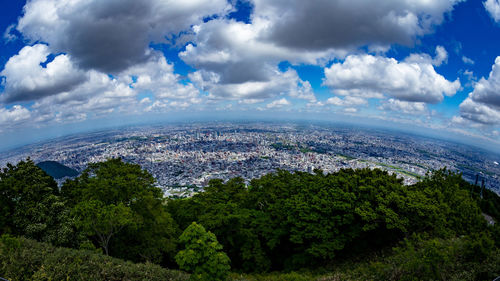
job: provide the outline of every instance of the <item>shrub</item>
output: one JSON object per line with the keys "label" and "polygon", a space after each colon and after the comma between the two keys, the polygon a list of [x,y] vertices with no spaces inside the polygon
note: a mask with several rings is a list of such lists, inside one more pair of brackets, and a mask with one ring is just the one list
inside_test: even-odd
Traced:
{"label": "shrub", "polygon": [[140,264],[136,264],[107,256],[86,250],[76,250],[72,249],[55,247],[45,243],[41,243],[23,238],[14,238],[4,235],[0,240],[0,276],[7,278],[12,281],[21,280],[130,280],[188,280],[188,275],[179,271],[169,270],[150,263]]}

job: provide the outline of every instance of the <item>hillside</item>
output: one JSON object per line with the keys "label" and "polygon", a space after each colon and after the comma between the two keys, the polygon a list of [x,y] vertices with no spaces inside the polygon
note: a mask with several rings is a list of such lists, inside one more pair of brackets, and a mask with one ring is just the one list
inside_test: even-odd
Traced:
{"label": "hillside", "polygon": [[40,168],[55,179],[58,179],[66,177],[74,177],[78,176],[79,172],[58,162],[54,161],[44,161],[39,163],[36,165]]}

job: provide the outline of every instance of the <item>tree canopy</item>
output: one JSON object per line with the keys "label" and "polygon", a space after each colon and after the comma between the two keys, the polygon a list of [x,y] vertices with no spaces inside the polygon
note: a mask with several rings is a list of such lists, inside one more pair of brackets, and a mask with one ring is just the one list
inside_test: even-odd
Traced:
{"label": "tree canopy", "polygon": [[104,162],[89,164],[88,168],[77,178],[68,181],[62,186],[61,193],[70,203],[78,219],[78,223],[92,239],[96,240],[106,253],[110,253],[114,256],[131,260],[161,261],[164,256],[172,258],[175,254],[176,242],[175,238],[177,229],[171,217],[163,203],[163,194],[160,188],[154,186],[154,178],[138,165],[123,162],[121,159],[111,159]]}
{"label": "tree canopy", "polygon": [[[426,258],[439,257],[441,249],[453,244],[454,250],[442,254],[481,272],[485,270],[473,264],[475,260],[485,260],[494,265],[500,245],[500,197],[492,192],[467,183],[459,174],[443,169],[434,172],[416,184],[407,186],[397,177],[379,169],[344,169],[328,175],[317,169],[314,173],[278,171],[253,180],[247,186],[242,178],[234,178],[225,182],[219,179],[211,180],[204,190],[188,198],[180,199],[164,198],[162,190],[155,186],[154,178],[139,166],[114,159],[88,165],[81,175],[64,183],[59,189],[55,181],[28,159],[15,165],[8,164],[0,173],[0,231],[14,236],[22,236],[55,245],[96,251],[100,247],[105,254],[132,261],[145,261],[180,267],[195,273],[192,278],[203,275],[208,270],[204,264],[218,264],[222,272],[227,272],[230,259],[232,270],[244,272],[258,272],[312,268],[393,247],[406,240],[396,253],[395,259],[411,259],[414,264],[400,265],[409,272],[423,271],[425,276],[440,276],[442,263],[449,272],[454,270],[444,261],[432,260],[426,269],[417,265]],[[489,227],[482,214],[488,214],[498,222]],[[408,237],[422,237],[413,242]]]}

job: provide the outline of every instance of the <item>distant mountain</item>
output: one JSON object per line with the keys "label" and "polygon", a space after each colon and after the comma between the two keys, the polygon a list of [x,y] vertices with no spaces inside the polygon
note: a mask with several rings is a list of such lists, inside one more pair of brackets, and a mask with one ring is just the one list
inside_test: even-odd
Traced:
{"label": "distant mountain", "polygon": [[71,168],[59,163],[55,161],[44,161],[39,163],[36,165],[40,168],[55,179],[60,179],[66,177],[74,177],[78,176],[79,172]]}

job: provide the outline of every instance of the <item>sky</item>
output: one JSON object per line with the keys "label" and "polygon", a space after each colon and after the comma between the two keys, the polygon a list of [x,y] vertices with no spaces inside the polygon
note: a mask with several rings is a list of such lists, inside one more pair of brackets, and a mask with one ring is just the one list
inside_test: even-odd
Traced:
{"label": "sky", "polygon": [[127,125],[188,120],[275,119],[313,119],[367,124],[442,136],[494,150],[500,146],[500,4],[499,0],[260,0],[105,0],[36,0],[22,1],[0,0],[0,150],[67,134]]}

